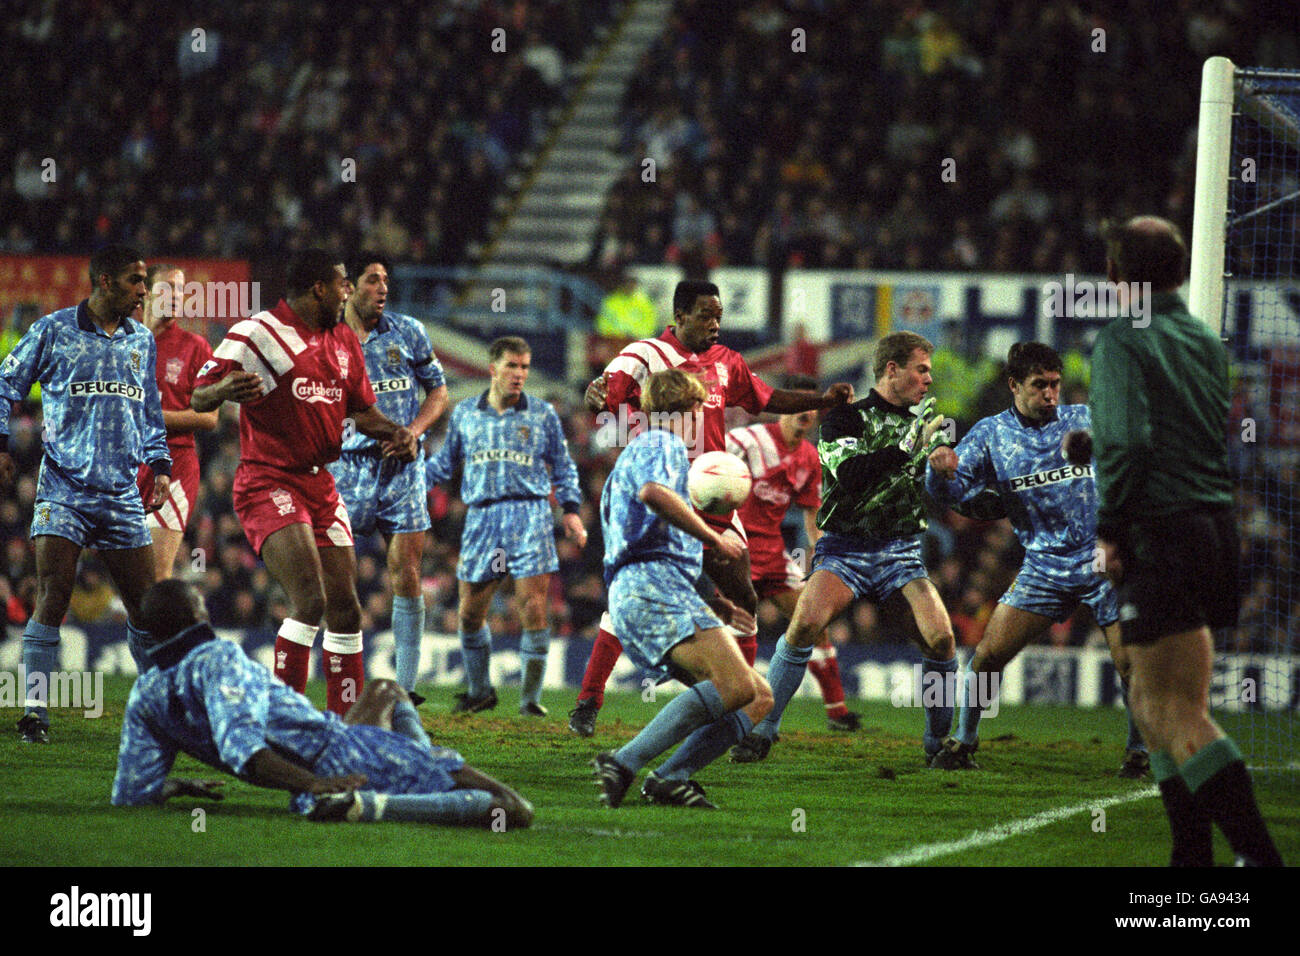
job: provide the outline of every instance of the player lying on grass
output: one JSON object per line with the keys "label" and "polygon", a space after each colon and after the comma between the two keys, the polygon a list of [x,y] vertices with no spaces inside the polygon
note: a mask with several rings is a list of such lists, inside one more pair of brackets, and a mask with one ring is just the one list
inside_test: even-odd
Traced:
{"label": "player lying on grass", "polygon": [[[1013,399],[1010,409],[977,422],[955,449],[940,446],[930,456],[925,489],[940,504],[970,503],[986,489],[993,489],[1026,552],[1021,570],[993,611],[961,684],[958,732],[947,740],[932,764],[942,769],[972,769],[978,742],[978,725],[983,707],[993,704],[1001,671],[1029,643],[1040,637],[1054,621],[1066,620],[1080,603],[1086,604],[1103,631],[1127,695],[1129,656],[1120,642],[1118,605],[1113,587],[1094,566],[1098,498],[1089,454],[1072,463],[1065,456],[1065,438],[1073,431],[1090,430],[1091,420],[1087,405],[1057,406],[1063,364],[1058,354],[1046,344],[1033,342],[1013,344],[1007,358],[1008,383]],[[1136,778],[1147,773],[1150,761],[1130,712],[1128,741],[1120,776]]]}
{"label": "player lying on grass", "polygon": [[683,746],[644,781],[642,796],[653,803],[704,808],[714,808],[691,775],[718,757],[745,735],[772,704],[768,684],[746,662],[738,645],[695,589],[701,575],[704,541],[734,561],[744,546],[708,527],[687,502],[688,453],[682,434],[695,426],[707,393],[698,379],[674,368],[647,377],[641,393],[642,408],[650,417],[650,428],[632,440],[619,457],[602,493],[601,516],[605,544],[604,575],[609,591],[610,613],[625,650],[636,664],[662,681],[673,676],[690,687],[667,703],[642,731],[617,752],[599,754],[593,762],[606,804],[618,807],[640,768],[681,741]]}
{"label": "player lying on grass", "polygon": [[509,788],[469,767],[456,751],[432,746],[405,691],[392,680],[371,681],[344,718],[317,710],[307,698],[276,680],[264,666],[249,659],[238,645],[215,638],[200,595],[193,587],[172,578],[152,586],[142,599],[142,619],[150,634],[148,651],[155,665],[135,682],[127,704],[112,795],[113,805],[151,805],[179,795],[220,799],[221,781],[167,779],[178,751],[255,785],[292,792],[291,808],[316,820],[365,821],[388,820],[526,828],[532,820],[533,806]]}
{"label": "player lying on grass", "polygon": [[[955,643],[950,618],[922,562],[919,535],[927,527],[922,485],[926,456],[943,437],[931,399],[914,416],[908,408],[923,402],[929,387],[931,343],[916,333],[901,331],[885,336],[877,343],[873,363],[875,383],[867,399],[831,410],[822,420],[818,450],[823,469],[824,501],[817,520],[823,534],[816,544],[811,577],[799,597],[787,633],[777,642],[768,673],[775,701],[772,710],[733,752],[732,759],[744,763],[765,758],[777,733],[784,709],[800,687],[818,634],[857,597],[881,603],[900,589],[911,608],[919,633],[924,679],[946,685],[946,675],[956,673]],[[953,704],[926,695],[923,746],[928,765],[951,730]]]}
{"label": "player lying on grass", "polygon": [[[785,548],[781,525],[791,501],[800,506],[810,547],[822,536],[815,516],[821,505],[821,467],[816,448],[804,437],[817,425],[817,412],[806,411],[780,416],[776,421],[758,423],[729,431],[725,450],[744,459],[755,482],[749,497],[737,512],[748,538],[752,584],[759,597],[772,600],[788,622],[792,615],[803,587],[805,570]],[[818,637],[809,666],[822,691],[828,724],[830,730],[851,731],[859,729],[860,717],[847,709],[834,646],[824,630]],[[815,390],[818,382],[810,376],[790,375],[782,382],[785,390]]]}

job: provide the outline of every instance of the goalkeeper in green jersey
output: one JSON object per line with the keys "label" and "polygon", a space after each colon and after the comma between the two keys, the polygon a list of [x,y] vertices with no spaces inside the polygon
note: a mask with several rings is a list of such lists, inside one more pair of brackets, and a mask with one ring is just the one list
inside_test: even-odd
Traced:
{"label": "goalkeeper in green jersey", "polygon": [[[927,764],[941,748],[952,722],[957,669],[953,631],[949,616],[922,563],[919,536],[927,525],[923,483],[927,456],[944,438],[932,399],[927,399],[933,344],[913,332],[895,332],[879,340],[874,357],[875,385],[865,400],[831,409],[822,420],[818,450],[823,469],[823,503],[816,522],[825,534],[816,542],[812,574],[801,594],[786,634],[777,642],[768,677],[776,703],[771,711],[732,751],[732,760],[745,763],[765,758],[777,734],[783,710],[801,684],[817,635],[857,597],[881,603],[900,589],[910,605],[918,627],[923,658],[921,699],[925,704],[924,748]],[[908,410],[920,403],[919,415]]]}

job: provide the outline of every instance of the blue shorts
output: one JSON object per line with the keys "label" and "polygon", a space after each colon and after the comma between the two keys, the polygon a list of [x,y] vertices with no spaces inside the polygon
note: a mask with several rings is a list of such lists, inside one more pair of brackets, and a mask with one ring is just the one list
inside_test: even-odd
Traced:
{"label": "blue shorts", "polygon": [[831,572],[853,591],[855,597],[867,599],[879,604],[910,581],[927,577],[927,571],[922,561],[919,537],[900,538],[874,541],[826,532],[816,543],[812,566],[812,571],[823,570]]}
{"label": "blue shorts", "polygon": [[339,459],[328,466],[347,511],[354,535],[368,535],[377,530],[385,534],[423,532],[431,527],[427,506],[427,488],[423,461],[407,463],[344,451]]}
{"label": "blue shorts", "polygon": [[[447,792],[457,787],[452,774],[464,767],[464,758],[454,750],[436,747],[431,750],[420,743],[394,732],[368,725],[349,725],[335,736],[310,769],[319,777],[334,777],[362,773],[368,777],[364,789],[384,794],[414,794]],[[314,797],[300,793],[291,798],[291,808],[300,813],[309,813],[315,804]]]}
{"label": "blue shorts", "polygon": [[511,574],[516,580],[557,571],[559,566],[555,542],[555,524],[549,500],[538,498],[503,501],[485,506],[471,506],[466,514],[457,573],[458,579],[472,583],[497,580]]}
{"label": "blue shorts", "polygon": [[674,646],[691,637],[698,631],[723,627],[722,623],[699,595],[695,581],[677,566],[666,561],[653,561],[623,566],[615,575],[608,592],[608,602],[614,630],[628,655],[639,667],[653,675],[658,683],[669,677],[669,653]]}
{"label": "blue shorts", "polygon": [[116,550],[140,548],[151,544],[152,539],[146,525],[142,499],[134,483],[119,496],[109,496],[102,493],[88,494],[70,482],[56,469],[43,464],[40,471],[30,536],[52,535],[62,537],[80,546],[104,550]]}
{"label": "blue shorts", "polygon": [[1072,572],[1068,573],[1033,565],[1027,560],[1006,592],[1000,599],[1000,603],[1047,617],[1058,623],[1070,617],[1081,602],[1090,608],[1097,625],[1104,628],[1118,621],[1118,601],[1115,589],[1105,577],[1093,571],[1091,565],[1092,555],[1089,551],[1086,562]]}

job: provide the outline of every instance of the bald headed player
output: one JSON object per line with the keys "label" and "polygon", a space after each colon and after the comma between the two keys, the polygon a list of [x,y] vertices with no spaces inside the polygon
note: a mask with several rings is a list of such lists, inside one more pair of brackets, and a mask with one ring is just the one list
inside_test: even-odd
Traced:
{"label": "bald headed player", "polygon": [[1187,276],[1187,249],[1177,227],[1161,218],[1140,217],[1106,228],[1107,272],[1129,314],[1113,319],[1097,336],[1092,358],[1091,405],[1099,505],[1097,545],[1104,553],[1106,571],[1119,588],[1121,639],[1131,657],[1130,705],[1151,751],[1151,764],[1171,824],[1173,865],[1213,865],[1211,820],[1219,826],[1241,861],[1255,865],[1279,866],[1283,863],[1260,814],[1240,750],[1209,716],[1208,698],[1213,652],[1211,628],[1235,627],[1239,608],[1238,539],[1233,508],[1234,485],[1227,458],[1229,395],[1227,351],[1214,332],[1188,312],[1176,291]]}

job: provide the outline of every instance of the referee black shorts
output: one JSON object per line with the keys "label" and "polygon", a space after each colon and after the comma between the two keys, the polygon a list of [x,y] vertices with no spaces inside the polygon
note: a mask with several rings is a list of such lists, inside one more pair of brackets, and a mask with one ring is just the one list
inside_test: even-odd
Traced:
{"label": "referee black shorts", "polygon": [[1211,629],[1236,626],[1239,609],[1239,544],[1235,515],[1232,508],[1188,511],[1131,525],[1123,555],[1123,577],[1118,592],[1122,644],[1150,644],[1170,634],[1192,631],[1208,625]]}

